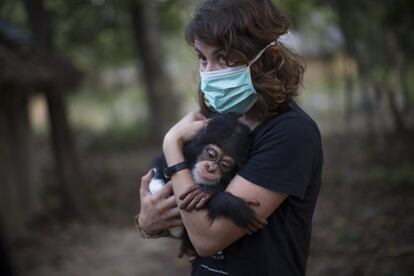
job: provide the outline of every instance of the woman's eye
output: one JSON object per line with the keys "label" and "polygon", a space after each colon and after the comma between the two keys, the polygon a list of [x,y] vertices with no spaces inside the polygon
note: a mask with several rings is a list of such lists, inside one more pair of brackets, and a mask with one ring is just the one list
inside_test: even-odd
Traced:
{"label": "woman's eye", "polygon": [[203,56],[199,55],[198,57],[201,64],[203,64],[207,62],[207,59]]}
{"label": "woman's eye", "polygon": [[226,64],[226,60],[224,55],[219,55],[218,57],[220,65],[221,64]]}

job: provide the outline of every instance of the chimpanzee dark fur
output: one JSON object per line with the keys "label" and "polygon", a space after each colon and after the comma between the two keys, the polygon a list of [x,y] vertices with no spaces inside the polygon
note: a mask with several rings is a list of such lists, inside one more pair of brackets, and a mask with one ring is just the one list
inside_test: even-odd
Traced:
{"label": "chimpanzee dark fur", "polygon": [[246,161],[248,156],[250,144],[250,129],[245,125],[239,122],[237,116],[233,115],[217,115],[208,122],[207,126],[200,131],[195,137],[184,146],[184,156],[186,157],[186,161],[195,165],[197,157],[201,154],[203,147],[209,144],[214,144],[221,148],[224,152],[235,160],[237,166],[233,172],[234,174]]}
{"label": "chimpanzee dark fur", "polygon": [[[217,115],[210,120],[205,128],[204,128],[190,141],[184,145],[183,152],[185,159],[189,163],[191,171],[195,167],[198,156],[202,153],[202,149],[209,144],[213,144],[221,148],[223,152],[232,157],[236,165],[230,172],[224,174],[217,185],[208,185],[201,183],[195,183],[203,190],[213,195],[204,208],[208,209],[208,214],[211,219],[215,219],[219,217],[226,217],[232,219],[238,226],[245,227],[253,221],[255,215],[253,210],[248,206],[244,200],[229,193],[224,191],[231,180],[247,160],[251,142],[250,135],[250,129],[245,125],[239,122],[237,116],[231,115]],[[166,179],[162,172],[167,165],[164,157],[160,157],[153,163],[158,172],[157,178],[163,179],[166,183],[170,179]],[[180,256],[194,250],[185,231],[182,245],[180,251]]]}

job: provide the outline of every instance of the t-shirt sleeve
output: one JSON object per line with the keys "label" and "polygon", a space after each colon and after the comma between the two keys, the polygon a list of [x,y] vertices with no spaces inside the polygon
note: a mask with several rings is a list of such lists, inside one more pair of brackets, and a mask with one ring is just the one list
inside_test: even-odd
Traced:
{"label": "t-shirt sleeve", "polygon": [[283,119],[274,125],[259,137],[254,143],[248,161],[238,174],[249,181],[255,184],[271,190],[289,194],[303,199],[312,174],[312,170],[313,162],[318,143],[318,133],[311,124],[301,117],[293,117]]}

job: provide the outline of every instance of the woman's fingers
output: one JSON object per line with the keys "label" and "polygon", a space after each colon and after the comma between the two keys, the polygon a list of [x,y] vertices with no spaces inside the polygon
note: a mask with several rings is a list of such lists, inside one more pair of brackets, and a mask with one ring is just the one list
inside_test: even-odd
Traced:
{"label": "woman's fingers", "polygon": [[175,197],[173,196],[175,195],[172,195],[170,196],[164,200],[160,202],[160,210],[161,212],[166,211],[177,206]]}
{"label": "woman's fingers", "polygon": [[164,214],[162,218],[162,219],[167,220],[175,219],[179,219],[181,220],[180,212],[179,211],[178,207],[174,207],[176,208],[173,208],[169,210],[165,213]]}
{"label": "woman's fingers", "polygon": [[189,256],[188,259],[189,262],[192,263],[194,262],[197,257],[198,256]]}
{"label": "woman's fingers", "polygon": [[166,228],[176,227],[179,226],[183,226],[183,223],[181,219],[171,219],[173,220],[169,220],[168,223],[167,227]]}
{"label": "woman's fingers", "polygon": [[207,121],[194,121],[182,126],[180,130],[180,136],[184,142],[191,140],[195,135],[200,132],[201,129],[205,126],[206,122]]}
{"label": "woman's fingers", "polygon": [[172,193],[173,191],[172,182],[170,181],[163,186],[159,192],[157,192],[155,196],[158,198],[156,199],[163,199],[169,197]]}
{"label": "woman's fingers", "polygon": [[207,119],[204,115],[199,112],[194,112],[194,119],[197,120],[207,120]]}
{"label": "woman's fingers", "polygon": [[189,140],[197,134],[205,125],[207,121],[202,115],[197,112],[190,112],[170,129],[167,133],[164,138],[164,146],[167,146],[169,143],[169,141],[181,140],[181,141],[185,142]]}
{"label": "woman's fingers", "polygon": [[187,122],[202,121],[207,119],[206,117],[199,112],[197,111],[193,111],[189,113],[183,118],[183,121]]}
{"label": "woman's fingers", "polygon": [[149,184],[152,178],[153,174],[152,169],[150,169],[147,173],[147,174],[142,177],[141,176],[140,189],[140,194],[142,198],[144,196],[151,193],[149,189]]}
{"label": "woman's fingers", "polygon": [[198,112],[192,111],[182,118],[174,127],[180,127],[184,125],[190,124],[194,122],[201,121],[205,121],[206,119],[202,114]]}

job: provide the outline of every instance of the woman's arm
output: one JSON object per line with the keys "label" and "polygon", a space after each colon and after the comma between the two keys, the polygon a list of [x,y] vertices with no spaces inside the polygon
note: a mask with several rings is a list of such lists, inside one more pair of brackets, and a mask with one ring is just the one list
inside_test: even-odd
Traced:
{"label": "woman's arm", "polygon": [[[244,230],[235,224],[231,219],[221,218],[211,221],[207,215],[207,210],[194,211],[190,213],[180,210],[181,216],[190,238],[197,252],[201,256],[209,256],[225,248],[247,233]],[[260,206],[256,207],[252,207],[258,217],[268,218],[283,201],[286,197],[286,194],[278,193],[265,189],[250,182],[237,175],[226,190],[234,195],[242,198],[256,200],[260,202]],[[173,181],[173,188],[177,190],[186,185],[189,181],[193,181],[183,172],[178,174]],[[174,184],[175,180],[177,184]]]}
{"label": "woman's arm", "polygon": [[[224,218],[220,218],[213,221],[207,217],[207,210],[188,212],[180,210],[181,217],[191,240],[197,252],[201,256],[206,256],[211,255],[223,249],[247,233],[244,230],[236,225],[231,220]],[[263,188],[254,184],[237,175],[228,186],[227,191],[239,197],[251,200],[256,200],[260,202],[260,206],[253,207],[258,217],[262,217],[267,218],[283,201],[286,197],[286,194],[274,192]],[[192,120],[186,117],[168,132],[164,141],[164,154],[169,166],[185,161],[182,151],[183,141],[187,140],[203,126],[198,122]],[[186,191],[190,186],[194,185],[190,172],[187,168],[178,172],[173,175],[172,180],[173,188],[177,203],[179,206],[181,202],[179,195]]]}

